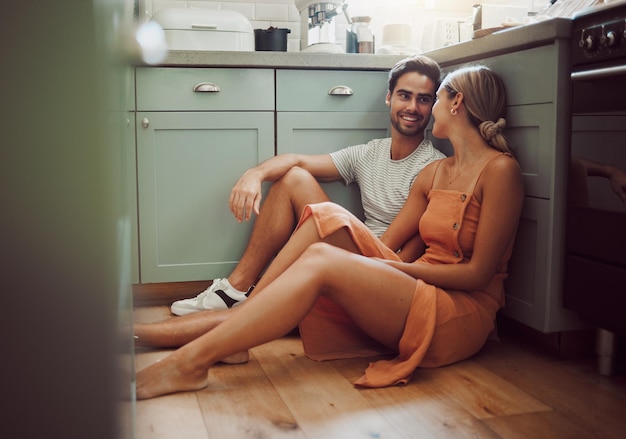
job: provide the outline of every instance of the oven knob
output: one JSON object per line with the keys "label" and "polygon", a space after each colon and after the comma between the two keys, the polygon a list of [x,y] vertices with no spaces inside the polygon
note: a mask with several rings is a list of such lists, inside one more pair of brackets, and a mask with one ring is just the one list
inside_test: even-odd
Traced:
{"label": "oven knob", "polygon": [[579,45],[583,50],[590,51],[594,49],[596,45],[596,41],[594,39],[591,35],[587,35],[587,36],[583,38],[579,41]]}
{"label": "oven knob", "polygon": [[613,48],[617,46],[618,40],[618,39],[614,31],[608,31],[605,36],[603,34],[602,41],[603,45],[608,48]]}

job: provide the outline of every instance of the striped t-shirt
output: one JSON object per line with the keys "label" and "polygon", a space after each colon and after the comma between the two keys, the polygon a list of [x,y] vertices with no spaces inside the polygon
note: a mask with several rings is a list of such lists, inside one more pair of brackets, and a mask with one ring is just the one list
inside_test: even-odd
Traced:
{"label": "striped t-shirt", "polygon": [[402,208],[408,196],[409,191],[417,175],[425,166],[434,161],[446,156],[435,148],[429,140],[425,139],[412,154],[402,160],[391,160],[391,138],[373,139],[366,144],[351,146],[329,154],[347,186],[354,182],[359,185],[365,218],[365,224],[377,236],[381,236]]}

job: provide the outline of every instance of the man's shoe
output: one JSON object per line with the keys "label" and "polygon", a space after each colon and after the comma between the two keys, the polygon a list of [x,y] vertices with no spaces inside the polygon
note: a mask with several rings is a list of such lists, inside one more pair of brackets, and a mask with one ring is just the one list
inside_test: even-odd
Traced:
{"label": "man's shoe", "polygon": [[174,302],[171,307],[171,313],[181,316],[205,310],[224,310],[238,305],[242,303],[247,299],[249,292],[245,293],[237,290],[230,284],[226,278],[221,279],[215,279],[211,285],[205,290],[193,298],[179,300]]}

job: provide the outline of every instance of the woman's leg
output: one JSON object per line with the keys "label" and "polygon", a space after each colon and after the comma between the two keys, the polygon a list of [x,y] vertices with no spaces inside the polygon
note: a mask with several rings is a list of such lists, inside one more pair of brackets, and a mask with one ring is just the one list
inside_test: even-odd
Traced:
{"label": "woman's leg", "polygon": [[319,235],[314,219],[311,217],[304,221],[273,260],[252,292],[250,296],[254,295],[260,291],[274,280],[296,261],[311,244],[318,242],[324,242],[349,251],[355,253],[360,253],[351,236],[347,230],[343,227],[323,239]]}
{"label": "woman's leg", "polygon": [[179,349],[158,363],[137,373],[137,397],[142,399],[179,391],[200,389],[207,385],[207,369],[220,359],[277,338],[290,331],[303,319],[322,294],[338,303],[365,332],[386,346],[396,349],[403,331],[415,288],[415,279],[379,261],[365,257],[325,244],[314,244],[302,256],[257,295],[249,300],[220,325]]}
{"label": "woman's leg", "polygon": [[[135,344],[139,346],[156,347],[180,347],[214,328],[230,317],[235,311],[244,306],[246,302],[238,307],[225,310],[209,310],[183,316],[177,317],[154,323],[134,325]],[[252,296],[260,291],[295,261],[303,252],[311,244],[322,240],[319,235],[313,219],[309,218],[292,236],[271,264],[251,295]],[[338,247],[357,252],[357,248],[348,232],[343,228],[328,237],[324,241]]]}

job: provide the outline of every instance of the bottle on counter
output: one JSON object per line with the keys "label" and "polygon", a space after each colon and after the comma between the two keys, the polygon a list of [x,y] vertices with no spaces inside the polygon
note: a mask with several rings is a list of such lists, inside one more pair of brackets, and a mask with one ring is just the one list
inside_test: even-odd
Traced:
{"label": "bottle on counter", "polygon": [[369,26],[372,17],[366,16],[360,16],[351,18],[351,27],[346,32],[346,53],[374,53],[374,36]]}

